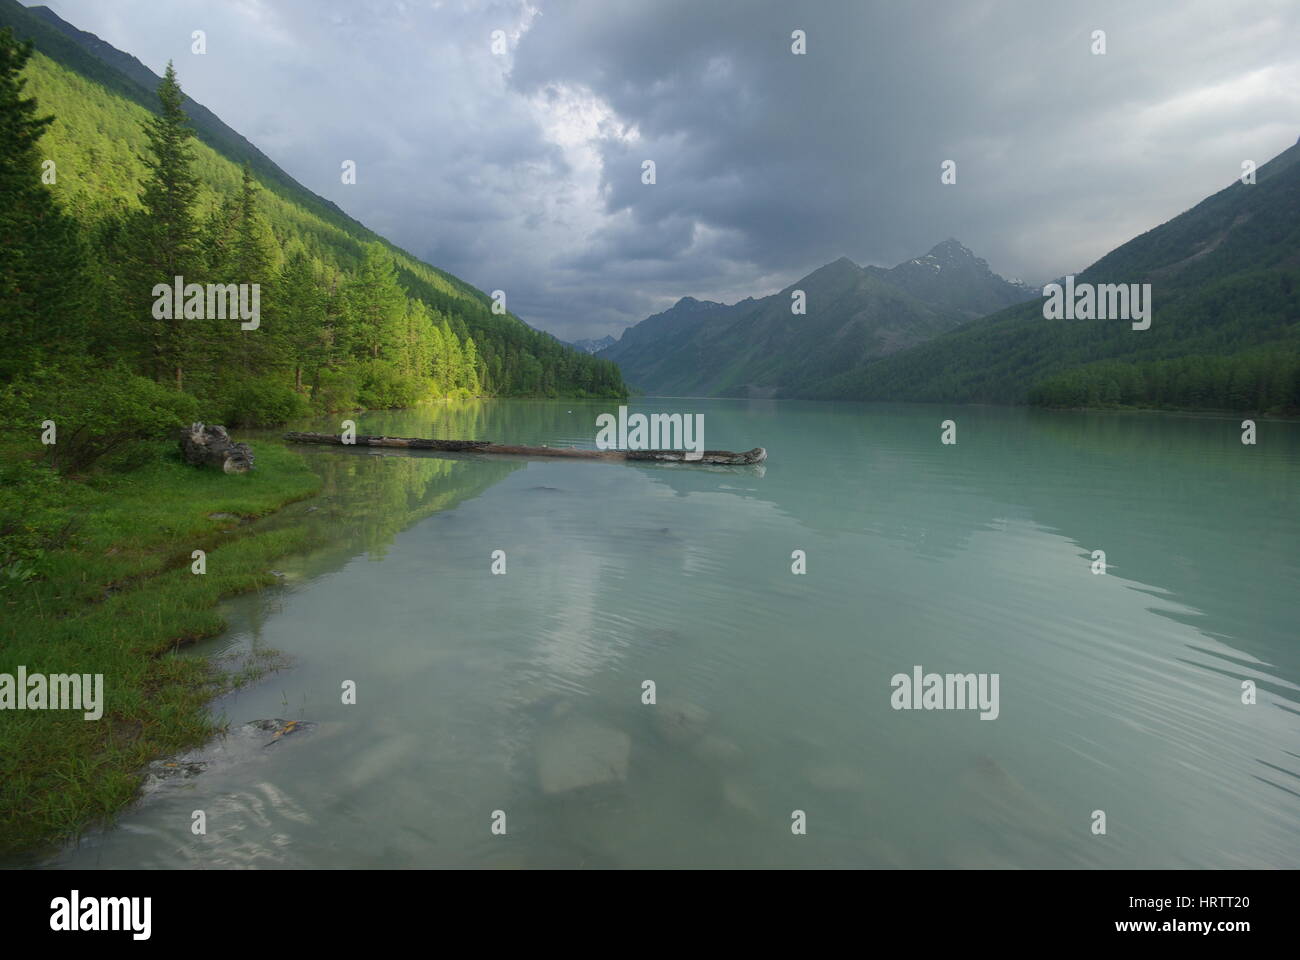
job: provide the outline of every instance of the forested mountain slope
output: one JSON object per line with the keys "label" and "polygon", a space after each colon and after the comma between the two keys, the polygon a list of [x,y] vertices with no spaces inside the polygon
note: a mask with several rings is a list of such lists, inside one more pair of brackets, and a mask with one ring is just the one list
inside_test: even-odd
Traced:
{"label": "forested mountain slope", "polygon": [[1293,411],[1300,408],[1300,147],[1299,143],[1258,168],[1255,184],[1236,181],[1177,217],[1120,246],[1075,277],[1076,284],[1150,284],[1153,307],[1150,329],[1136,330],[1125,320],[1045,319],[1042,298],[995,313],[907,351],[873,361],[860,370],[839,376],[813,393],[819,398],[1018,403],[1072,406],[1117,404],[1176,408]]}
{"label": "forested mountain slope", "polygon": [[[924,255],[889,269],[871,266],[863,268],[844,257],[815,271],[773,295],[729,305],[684,298],[668,310],[627,329],[619,341],[598,354],[619,364],[627,380],[637,388],[659,395],[800,397],[831,377],[853,370],[869,360],[921,343],[975,317],[1034,295],[1027,287],[1003,279],[957,240],[946,240]],[[804,312],[795,312],[797,294],[801,295]]]}
{"label": "forested mountain slope", "polygon": [[[259,282],[263,289],[263,326],[235,351],[243,363],[230,377],[290,383],[319,407],[392,406],[440,395],[623,395],[618,369],[527,326],[511,314],[493,314],[486,294],[396,248],[300,185],[206,109],[184,98],[180,106],[197,135],[186,145],[196,186],[189,215],[196,226],[185,279],[200,282]],[[153,75],[134,58],[64,23],[49,11],[0,0],[0,26],[13,25],[19,37],[31,37],[38,51],[26,65],[26,94],[37,99],[37,114],[55,116],[39,141],[40,156],[56,165],[48,189],[79,226],[86,278],[80,342],[102,358],[122,358],[145,373],[136,348],[149,321],[129,263],[140,248],[126,241],[143,213],[143,188],[150,174],[147,123],[159,110],[158,92],[144,86]],[[232,347],[228,329],[200,331],[196,323],[185,330],[193,375],[184,378],[201,396],[228,393],[216,371]],[[27,344],[13,350],[0,375],[9,376],[31,365]],[[253,276],[240,277],[229,256],[241,242]]]}

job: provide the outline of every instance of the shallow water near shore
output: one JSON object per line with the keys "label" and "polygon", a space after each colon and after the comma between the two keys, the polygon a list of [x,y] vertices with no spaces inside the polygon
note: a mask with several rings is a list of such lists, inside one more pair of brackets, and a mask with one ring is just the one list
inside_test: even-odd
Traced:
{"label": "shallow water near shore", "polygon": [[[137,806],[48,861],[52,867],[1200,867],[1300,867],[1300,504],[1300,423],[1260,422],[1256,446],[1241,445],[1239,419],[990,408],[723,400],[632,400],[632,412],[703,413],[709,449],[768,448],[765,466],[731,468],[510,459],[388,450],[301,447],[326,481],[321,495],[263,522],[311,525],[327,545],[281,565],[281,587],[227,601],[228,631],[188,655],[285,654],[290,665],[213,704],[232,734],[157,769]],[[592,447],[604,401],[479,401],[354,416],[358,433]],[[969,710],[893,710],[891,677],[925,672],[999,675],[997,719]],[[957,421],[957,445],[940,444],[941,420]],[[295,728],[244,726],[265,719],[303,722]],[[807,574],[791,574],[794,550],[806,552]],[[1093,575],[1093,550],[1105,550],[1107,573]],[[792,812],[805,813],[806,834],[792,833]],[[1257,703],[1243,704],[1243,681],[1255,684]],[[491,573],[496,551],[505,551],[506,574]],[[643,703],[644,682],[653,680],[657,703]],[[337,420],[300,426],[337,433]],[[201,809],[207,834],[190,829]]]}

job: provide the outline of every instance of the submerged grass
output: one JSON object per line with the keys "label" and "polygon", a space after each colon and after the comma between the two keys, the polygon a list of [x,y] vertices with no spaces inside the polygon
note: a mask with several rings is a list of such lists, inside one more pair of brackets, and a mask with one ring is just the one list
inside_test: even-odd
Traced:
{"label": "submerged grass", "polygon": [[[104,675],[103,716],[95,722],[72,710],[0,710],[0,855],[29,854],[74,837],[88,826],[112,816],[135,797],[148,761],[197,745],[218,731],[205,707],[212,697],[249,678],[219,671],[207,659],[174,655],[182,644],[218,633],[224,625],[215,608],[221,598],[276,583],[268,567],[277,558],[309,546],[305,529],[264,530],[249,521],[317,492],[321,483],[300,455],[269,442],[258,445],[256,470],[237,477],[189,467],[159,448],[137,469],[82,478],[43,478],[25,503],[21,484],[0,499],[0,534],[26,547],[21,557],[11,549],[0,590],[0,673],[71,673]],[[20,466],[32,451],[12,446],[0,448],[0,462]],[[198,576],[191,569],[193,550],[206,552],[206,573]]]}

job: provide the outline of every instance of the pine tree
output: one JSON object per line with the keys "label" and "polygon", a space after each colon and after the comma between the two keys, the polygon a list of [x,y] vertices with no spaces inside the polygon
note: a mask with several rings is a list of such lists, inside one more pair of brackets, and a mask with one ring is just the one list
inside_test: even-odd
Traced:
{"label": "pine tree", "polygon": [[55,118],[36,116],[37,101],[22,95],[27,81],[20,75],[32,54],[31,42],[17,43],[11,29],[0,30],[0,326],[7,340],[0,354],[0,380],[28,370],[40,357],[75,351],[84,331],[82,311],[84,255],[74,220],[66,215],[42,177],[43,169],[38,143]]}
{"label": "pine tree", "polygon": [[379,243],[366,244],[366,253],[358,275],[351,284],[350,297],[356,331],[355,342],[359,356],[374,359],[384,358],[395,359],[399,353],[406,305],[405,293],[397,282],[396,271],[391,257]]}
{"label": "pine tree", "polygon": [[195,135],[182,108],[183,94],[170,61],[158,90],[162,111],[144,124],[150,155],[142,159],[151,173],[141,193],[142,210],[132,221],[134,263],[132,301],[140,304],[152,335],[154,376],[160,381],[173,376],[177,390],[183,389],[185,363],[192,357],[198,336],[195,328],[186,328],[180,304],[173,304],[172,320],[152,318],[152,290],[157,283],[172,284],[175,276],[184,276],[187,283],[198,280],[190,275],[197,264],[197,229],[194,211],[198,190],[189,140]]}
{"label": "pine tree", "polygon": [[426,387],[433,368],[432,343],[433,326],[427,306],[419,300],[408,300],[406,316],[407,334],[406,348],[403,363],[403,371],[406,376],[418,380]]}
{"label": "pine tree", "polygon": [[299,252],[286,263],[277,282],[276,311],[275,319],[283,333],[282,343],[293,367],[295,388],[302,392],[305,372],[314,380],[317,369],[329,362],[331,338],[327,323],[325,291],[319,286],[313,264],[304,253]]}
{"label": "pine tree", "polygon": [[264,372],[284,361],[288,365],[286,337],[282,315],[285,304],[275,294],[273,279],[273,265],[278,251],[269,227],[258,211],[257,195],[260,189],[248,163],[243,166],[240,192],[234,200],[235,220],[227,275],[218,279],[226,283],[258,285],[261,299],[262,322],[256,330],[245,330],[238,324],[219,320],[218,336],[237,339],[239,361],[245,372]]}
{"label": "pine tree", "polygon": [[467,337],[463,346],[464,386],[472,396],[479,396],[481,392],[481,386],[479,380],[479,360],[476,348],[472,338]]}
{"label": "pine tree", "polygon": [[436,395],[444,396],[450,393],[450,386],[447,367],[447,353],[443,330],[440,323],[436,322],[431,325],[430,338],[430,365],[428,373],[432,380],[432,390]]}

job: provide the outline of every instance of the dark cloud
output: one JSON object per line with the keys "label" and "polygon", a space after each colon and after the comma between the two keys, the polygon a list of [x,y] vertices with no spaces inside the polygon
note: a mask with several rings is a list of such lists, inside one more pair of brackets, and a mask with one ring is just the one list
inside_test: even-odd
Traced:
{"label": "dark cloud", "polygon": [[[1246,158],[1261,162],[1296,141],[1300,101],[1300,5],[1284,1],[1231,6],[1212,0],[1048,4],[1033,0],[939,4],[645,0],[634,2],[356,2],[352,0],[50,0],[59,15],[144,59],[155,70],[175,56],[185,87],[305,183],[404,246],[486,289],[505,288],[516,313],[566,339],[614,332],[684,295],[728,301],[771,292],[838,256],[890,265],[957,236],[1000,273],[1036,282],[1076,269],[1233,180]],[[208,30],[208,56],[189,54],[190,30]],[[359,163],[355,188],[337,183],[342,159]],[[491,54],[491,31],[511,37],[507,56]],[[957,162],[957,185],[940,184],[940,163]],[[789,51],[794,29],[807,31],[807,55]],[[1093,56],[1091,34],[1106,31],[1107,54]],[[656,184],[641,183],[642,161],[656,162]]]}

